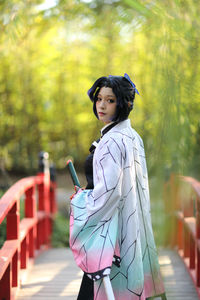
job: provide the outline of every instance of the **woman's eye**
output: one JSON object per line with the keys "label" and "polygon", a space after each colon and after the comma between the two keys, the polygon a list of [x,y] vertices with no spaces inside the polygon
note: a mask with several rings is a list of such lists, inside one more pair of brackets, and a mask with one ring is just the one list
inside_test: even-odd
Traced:
{"label": "woman's eye", "polygon": [[101,98],[97,98],[97,101],[101,101]]}
{"label": "woman's eye", "polygon": [[115,101],[116,100],[110,99],[108,99],[108,103],[114,103]]}

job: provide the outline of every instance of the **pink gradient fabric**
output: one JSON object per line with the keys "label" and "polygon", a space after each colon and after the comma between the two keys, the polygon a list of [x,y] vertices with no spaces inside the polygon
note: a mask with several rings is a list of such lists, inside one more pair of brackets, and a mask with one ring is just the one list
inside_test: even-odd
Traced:
{"label": "pink gradient fabric", "polygon": [[134,129],[131,128],[130,120],[125,120],[115,126],[102,137],[95,151],[93,163],[94,181],[94,190],[82,190],[74,196],[71,202],[70,229],[70,246],[77,264],[94,282],[95,292],[94,300],[106,300],[102,279],[105,275],[109,274],[115,297],[116,300],[140,300],[165,293],[159,266],[152,228],[151,219],[148,178],[143,141]]}

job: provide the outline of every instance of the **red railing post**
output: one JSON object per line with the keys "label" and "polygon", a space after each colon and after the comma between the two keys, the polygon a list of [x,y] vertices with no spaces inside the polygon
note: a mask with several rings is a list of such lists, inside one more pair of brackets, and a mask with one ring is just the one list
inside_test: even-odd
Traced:
{"label": "red railing post", "polygon": [[27,267],[28,251],[28,236],[26,236],[21,243],[21,250],[20,261],[20,265],[21,269],[26,269]]}
{"label": "red railing post", "polygon": [[36,226],[34,226],[31,230],[30,228],[29,237],[29,257],[32,258],[34,257],[36,245],[35,240],[36,242]]}
{"label": "red railing post", "polygon": [[189,243],[190,247],[189,251],[190,255],[190,260],[189,265],[190,269],[195,269],[195,256],[196,258],[195,252],[196,250],[194,236],[193,238],[192,234],[190,234],[190,245]]}
{"label": "red railing post", "polygon": [[184,227],[184,235],[183,233],[184,237],[184,245],[183,243],[184,249],[183,248],[184,252],[184,257],[189,257],[190,255],[190,247],[189,243],[190,239],[190,235],[188,229],[188,227],[187,229],[185,225]]}
{"label": "red railing post", "polygon": [[[15,239],[18,240],[19,238],[19,225],[20,221],[19,208],[19,201],[17,198],[17,200],[13,206],[10,210],[7,215],[7,240],[11,240]],[[12,275],[10,282],[12,287],[16,287],[18,286],[19,278],[19,265],[18,263],[19,251],[18,248],[12,260],[12,264],[9,266],[10,270],[7,274],[6,276],[10,276]],[[12,268],[12,274],[11,272],[11,267]]]}
{"label": "red railing post", "polygon": [[[21,262],[21,268],[26,268],[27,266],[27,261],[29,257],[34,257],[34,255],[36,244],[35,242],[36,238],[36,226],[32,227],[34,228],[31,228],[28,235],[23,242],[22,245],[23,250],[24,254],[24,260],[25,261]],[[25,192],[26,197],[25,200],[25,217],[28,218],[36,218],[36,208],[35,189],[35,185],[34,185]]]}
{"label": "red railing post", "polygon": [[35,186],[32,186],[32,187],[28,189],[25,193],[26,197],[25,200],[25,217],[30,218],[35,218],[36,216],[36,208],[35,191]]}
{"label": "red railing post", "polygon": [[19,199],[13,206],[10,210],[7,216],[7,240],[18,239],[19,237],[19,224],[20,220],[19,211]]}
{"label": "red railing post", "polygon": [[183,224],[182,222],[178,217],[177,221],[178,225],[177,236],[177,243],[178,249],[183,249]]}
{"label": "red railing post", "polygon": [[36,236],[37,234],[36,245],[36,249],[39,250],[40,248],[41,242],[41,238],[39,234],[41,231],[40,229],[41,223],[42,222],[38,221],[37,228],[36,227],[37,232]]}
{"label": "red railing post", "polygon": [[196,199],[196,231],[197,239],[200,239],[200,196],[197,196]]}
{"label": "red railing post", "polygon": [[19,266],[18,261],[18,252],[16,251],[13,257],[12,262],[12,285],[13,287],[17,287],[18,285],[18,264]]}
{"label": "red railing post", "polygon": [[4,275],[0,281],[0,294],[1,298],[0,299],[10,300],[11,298],[11,286],[12,288],[11,279],[11,267],[9,263],[8,267],[5,272]]}

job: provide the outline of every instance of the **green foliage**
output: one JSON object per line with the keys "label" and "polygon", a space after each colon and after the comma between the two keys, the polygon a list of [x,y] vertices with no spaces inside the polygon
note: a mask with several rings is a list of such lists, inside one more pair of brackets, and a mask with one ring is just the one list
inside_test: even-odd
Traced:
{"label": "green foliage", "polygon": [[48,7],[42,5],[44,1],[1,1],[0,24],[1,31],[0,42],[1,47],[0,70],[0,135],[1,145],[0,154],[7,169],[14,170],[32,171],[37,168],[37,153],[42,149],[47,150],[58,168],[64,168],[67,155],[73,156],[77,166],[82,165],[90,144],[93,140],[98,138],[98,131],[100,127],[92,112],[92,105],[85,94],[95,79],[103,75],[116,74],[123,75],[126,71],[135,82],[142,96],[136,97],[134,111],[131,117],[133,125],[143,138],[145,145],[150,176],[155,176],[163,181],[171,171],[198,177],[200,156],[198,144],[199,138],[199,113],[200,109],[199,92],[200,79],[199,64],[199,35],[200,21],[199,17],[200,7],[196,0],[188,1],[115,0],[105,1],[93,0],[57,1]]}
{"label": "green foliage", "polygon": [[[17,170],[33,173],[37,168],[37,155],[40,150],[48,151],[57,168],[64,169],[67,156],[73,156],[77,168],[83,164],[91,142],[99,137],[99,131],[101,127],[92,112],[92,104],[86,94],[94,80],[103,75],[122,75],[128,73],[137,86],[141,96],[136,96],[134,109],[130,116],[133,126],[144,139],[149,174],[152,205],[152,217],[157,244],[162,244],[164,235],[157,228],[164,229],[162,195],[163,184],[171,172],[194,176],[200,180],[200,141],[200,123],[199,118],[200,108],[199,93],[200,87],[199,52],[200,7],[198,1],[160,0],[75,0],[45,1],[39,0],[27,1],[5,0],[0,2],[0,130],[0,163],[8,170]],[[67,218],[58,214],[54,223],[53,246],[67,245],[69,228]],[[45,7],[44,2],[53,4]]]}
{"label": "green foliage", "polygon": [[[4,219],[2,223],[0,225],[0,248],[2,247],[6,239],[6,219]],[[0,200],[4,193],[4,191],[0,189]]]}
{"label": "green foliage", "polygon": [[65,247],[69,246],[69,218],[65,218],[67,217],[60,213],[57,213],[55,219],[54,218],[53,229],[52,237],[51,241],[52,247]]}
{"label": "green foliage", "polygon": [[6,218],[0,225],[0,249],[2,247],[6,239]]}

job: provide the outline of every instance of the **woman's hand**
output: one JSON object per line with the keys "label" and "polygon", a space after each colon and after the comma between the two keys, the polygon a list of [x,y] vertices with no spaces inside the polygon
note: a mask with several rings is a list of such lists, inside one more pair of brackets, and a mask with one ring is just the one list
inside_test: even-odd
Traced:
{"label": "woman's hand", "polygon": [[75,192],[70,196],[71,201],[75,195],[81,190],[83,190],[81,188],[75,185],[74,188]]}

